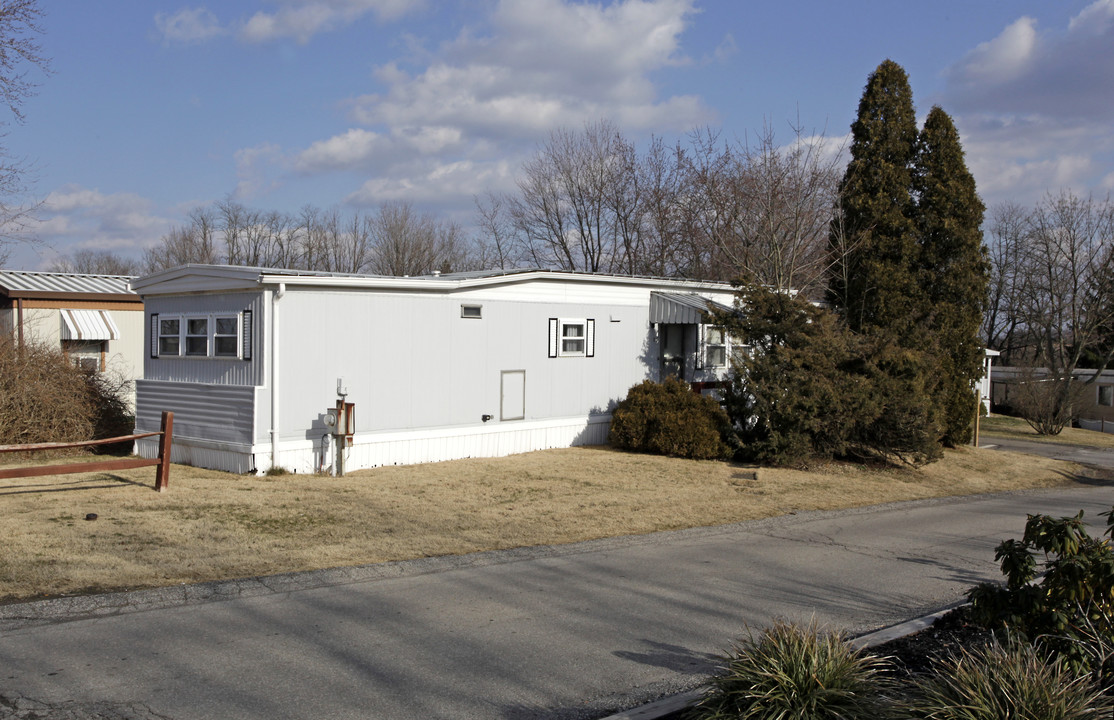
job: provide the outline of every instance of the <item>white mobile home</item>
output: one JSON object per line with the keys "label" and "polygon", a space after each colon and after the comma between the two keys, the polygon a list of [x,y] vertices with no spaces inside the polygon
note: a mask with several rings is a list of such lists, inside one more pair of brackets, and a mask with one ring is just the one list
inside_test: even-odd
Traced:
{"label": "white mobile home", "polygon": [[[131,287],[143,297],[147,314],[145,376],[138,383],[137,431],[156,429],[161,410],[175,412],[174,461],[238,472],[262,472],[275,465],[300,472],[329,471],[337,461],[329,429],[339,390],[354,407],[354,434],[343,456],[347,469],[498,455],[606,441],[611,410],[635,383],[673,373],[694,384],[722,380],[730,352],[723,334],[708,324],[708,307],[730,308],[734,298],[727,284],[533,270],[435,275],[411,278],[348,275],[256,268],[188,265],[134,280]],[[150,456],[155,447],[140,441],[139,452]]]}

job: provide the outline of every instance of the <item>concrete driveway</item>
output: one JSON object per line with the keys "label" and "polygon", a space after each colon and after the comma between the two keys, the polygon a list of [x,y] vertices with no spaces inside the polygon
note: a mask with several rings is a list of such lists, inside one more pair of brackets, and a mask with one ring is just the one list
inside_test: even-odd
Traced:
{"label": "concrete driveway", "polygon": [[1070,515],[1084,508],[1092,521],[1114,501],[1110,486],[895,504],[845,512],[798,514],[765,521],[555,547],[491,553],[75,601],[0,608],[0,718],[232,720],[238,718],[592,718],[697,685],[732,638],[779,617],[819,621],[857,633],[892,624],[959,600],[975,581],[997,577],[992,548],[1003,538],[1020,536],[1027,512]]}

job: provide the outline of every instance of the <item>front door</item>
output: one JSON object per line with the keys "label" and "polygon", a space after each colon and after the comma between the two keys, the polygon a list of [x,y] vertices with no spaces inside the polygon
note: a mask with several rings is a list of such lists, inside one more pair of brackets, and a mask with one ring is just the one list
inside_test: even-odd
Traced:
{"label": "front door", "polygon": [[684,324],[671,324],[661,323],[659,327],[659,344],[661,356],[661,379],[671,376],[685,381]]}

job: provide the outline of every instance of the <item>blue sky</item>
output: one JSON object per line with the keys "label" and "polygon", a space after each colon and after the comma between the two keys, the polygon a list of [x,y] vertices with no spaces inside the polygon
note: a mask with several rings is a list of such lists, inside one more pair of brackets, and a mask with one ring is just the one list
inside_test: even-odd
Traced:
{"label": "blue sky", "polygon": [[1029,204],[1063,188],[1104,197],[1114,186],[1114,0],[992,1],[803,0],[795,3],[695,0],[620,0],[602,3],[555,0],[226,0],[183,3],[159,0],[40,0],[46,12],[42,44],[54,71],[25,105],[26,123],[7,127],[9,152],[34,166],[32,196],[46,201],[33,230],[42,245],[15,249],[8,266],[34,270],[77,248],[104,249],[136,257],[194,209],[228,197],[255,208],[296,213],[303,205],[371,209],[393,199],[470,225],[475,194],[511,191],[519,168],[553,129],[609,119],[637,140],[656,134],[675,141],[695,127],[714,126],[729,138],[742,138],[768,123],[788,143],[791,121],[840,143],[846,135],[868,74],[886,57],[900,63],[910,76],[920,118],[936,103],[953,115],[962,135],[969,163],[988,206],[1008,200]]}

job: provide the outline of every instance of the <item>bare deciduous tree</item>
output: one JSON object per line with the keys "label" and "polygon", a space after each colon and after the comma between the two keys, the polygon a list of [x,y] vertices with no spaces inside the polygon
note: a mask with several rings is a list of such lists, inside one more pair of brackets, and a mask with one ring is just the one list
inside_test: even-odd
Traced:
{"label": "bare deciduous tree", "polygon": [[121,256],[111,251],[99,250],[80,249],[67,256],[60,257],[48,268],[52,272],[133,276],[138,274],[141,270],[141,265],[138,261]]}
{"label": "bare deciduous tree", "polygon": [[1071,417],[1071,405],[1077,383],[1092,383],[1114,360],[1114,205],[1108,200],[1100,202],[1065,191],[1049,196],[1027,213],[1014,206],[1004,206],[995,211],[990,255],[992,264],[991,305],[982,327],[989,344],[1008,353],[1005,360],[1011,364],[1040,369],[1042,402],[1029,405],[1042,408],[1041,417],[1027,418],[1041,432],[1058,432]]}
{"label": "bare deciduous tree", "polygon": [[216,247],[216,222],[213,213],[209,210],[199,208],[191,212],[189,224],[174,227],[155,245],[145,249],[143,259],[143,269],[146,274],[169,268],[192,263],[201,264],[216,264],[221,261]]}
{"label": "bare deciduous tree", "polygon": [[629,263],[627,256],[630,247],[637,243],[640,207],[634,171],[637,164],[634,148],[611,123],[588,124],[581,134],[562,129],[553,132],[544,146],[523,166],[523,176],[518,182],[520,192],[506,200],[507,209],[525,256],[535,266],[592,272],[622,272]]}

